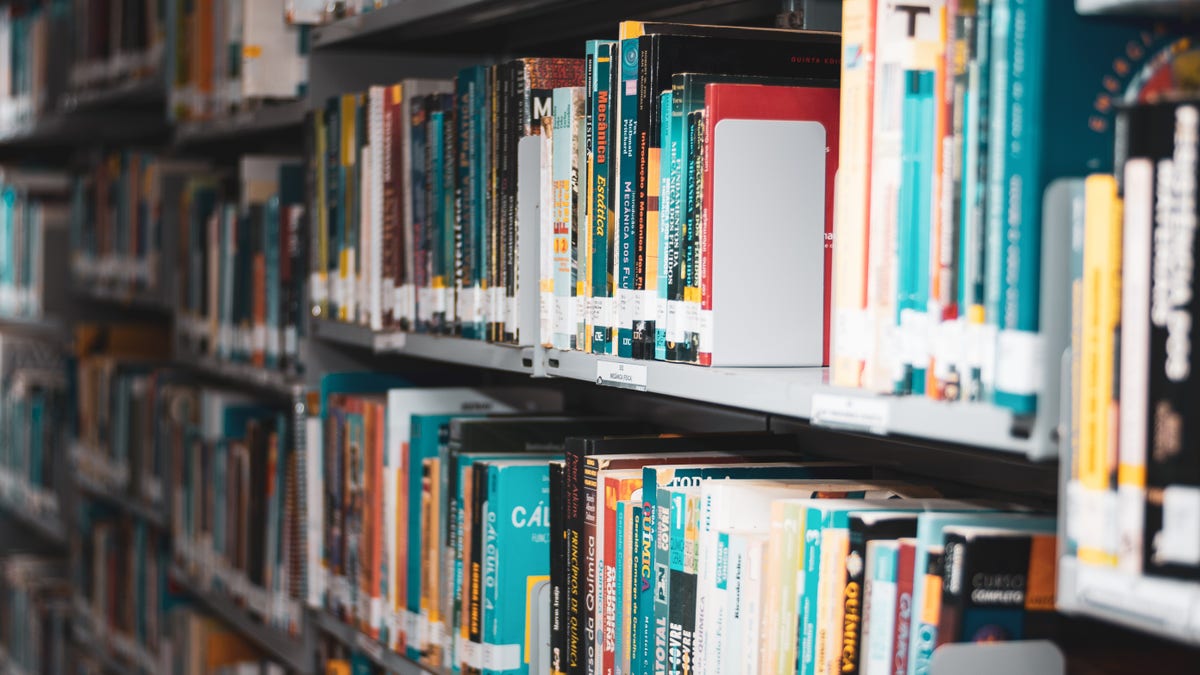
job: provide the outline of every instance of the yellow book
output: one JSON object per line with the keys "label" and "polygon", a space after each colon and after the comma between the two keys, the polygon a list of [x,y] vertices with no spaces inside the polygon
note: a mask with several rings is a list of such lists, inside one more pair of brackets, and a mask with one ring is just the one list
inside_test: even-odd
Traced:
{"label": "yellow book", "polygon": [[[1120,309],[1121,204],[1117,196],[1115,177],[1097,174],[1087,177],[1085,185],[1085,218],[1082,301],[1082,347],[1079,389],[1080,406],[1078,455],[1074,462],[1077,480],[1086,496],[1088,508],[1106,510],[1105,505],[1111,501],[1104,493],[1112,490],[1115,465],[1110,424],[1115,415],[1113,401],[1114,332],[1119,321]],[[1103,543],[1109,539],[1103,532],[1082,532],[1080,538],[1078,556],[1086,562],[1105,565],[1116,564],[1115,551]],[[1091,522],[1105,522],[1108,518],[1100,517]]]}

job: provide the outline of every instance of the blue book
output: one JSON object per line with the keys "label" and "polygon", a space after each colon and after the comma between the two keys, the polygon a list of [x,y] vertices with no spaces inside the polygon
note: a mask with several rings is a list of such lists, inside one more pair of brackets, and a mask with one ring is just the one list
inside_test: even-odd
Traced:
{"label": "blue book", "polygon": [[534,637],[530,629],[533,614],[537,609],[532,597],[537,585],[549,581],[549,476],[548,459],[498,460],[488,462],[485,543],[483,573],[483,587],[485,612],[482,636],[485,655],[483,673],[490,675],[528,675]]}
{"label": "blue book", "polygon": [[660,93],[661,129],[661,147],[666,160],[660,175],[660,190],[658,262],[656,289],[657,299],[654,346],[654,359],[667,360],[668,324],[675,325],[670,316],[670,287],[672,270],[677,268],[670,261],[678,259],[678,252],[675,246],[679,236],[674,199],[676,184],[677,155],[675,121],[679,117],[674,114],[672,90]]}
{"label": "blue book", "polygon": [[265,324],[266,334],[264,354],[265,368],[274,369],[279,366],[283,348],[282,337],[283,291],[281,281],[281,221],[280,196],[276,194],[271,196],[266,202],[263,215],[262,240],[260,244],[265,256],[265,279],[266,301]]}

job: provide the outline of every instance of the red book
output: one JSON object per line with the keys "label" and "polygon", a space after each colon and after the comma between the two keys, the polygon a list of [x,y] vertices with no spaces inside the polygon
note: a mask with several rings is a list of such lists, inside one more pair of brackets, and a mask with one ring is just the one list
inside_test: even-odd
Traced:
{"label": "red book", "polygon": [[634,491],[642,488],[642,478],[640,472],[635,470],[637,477],[617,475],[606,478],[603,488],[604,512],[602,525],[603,535],[603,569],[599,571],[602,576],[602,589],[603,601],[597,605],[598,625],[602,627],[603,640],[599,646],[602,657],[602,668],[599,675],[612,675],[615,671],[615,647],[616,631],[621,628],[616,623],[616,605],[622,601],[616,594],[616,553],[617,533],[616,528],[618,502],[630,499]]}
{"label": "red book", "polygon": [[889,661],[893,666],[893,675],[906,675],[907,671],[909,641],[912,624],[912,602],[914,582],[915,552],[916,539],[911,538],[900,538],[899,557],[897,567],[897,593],[895,614],[895,638],[893,642],[893,656]]}
{"label": "red book", "polygon": [[[834,195],[834,180],[838,165],[839,150],[840,90],[836,88],[726,83],[706,84],[705,102],[702,196],[702,216],[700,222],[700,276],[702,316],[711,316],[713,308],[713,227],[715,144],[717,125],[726,120],[808,121],[820,123],[824,127],[826,136],[825,201],[824,221],[825,227],[823,313],[823,365],[829,364],[829,331]],[[706,345],[703,336],[698,360],[701,365],[712,365],[711,340]],[[755,237],[751,224],[747,224],[746,236]]]}

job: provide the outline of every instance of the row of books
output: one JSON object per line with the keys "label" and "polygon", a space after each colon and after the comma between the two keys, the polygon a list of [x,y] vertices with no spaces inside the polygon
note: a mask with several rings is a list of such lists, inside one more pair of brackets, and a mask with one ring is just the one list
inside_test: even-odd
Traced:
{"label": "row of books", "polygon": [[144,504],[162,506],[165,475],[170,449],[155,442],[163,412],[156,394],[163,384],[155,372],[169,356],[169,333],[165,327],[148,324],[82,324],[76,327],[75,368],[72,379],[74,398],[71,418],[74,441],[71,447],[71,465],[77,479],[93,489],[130,497]]}
{"label": "row of books", "polygon": [[1191,500],[1200,485],[1200,452],[1187,418],[1196,376],[1192,369],[1197,255],[1196,223],[1197,153],[1200,148],[1200,104],[1193,97],[1180,100],[1145,101],[1122,112],[1123,133],[1118,150],[1119,166],[1115,174],[1094,174],[1067,184],[1072,216],[1072,325],[1070,477],[1064,497],[1068,553],[1087,565],[1118,569],[1128,574],[1200,579],[1200,555],[1192,533],[1179,527],[1178,517],[1197,512]]}
{"label": "row of books", "polygon": [[9,554],[0,559],[0,649],[3,657],[0,662],[9,672],[33,675],[65,675],[69,670],[67,655],[71,615],[71,590],[67,575],[67,562],[64,558],[27,554]]}
{"label": "row of books", "polygon": [[299,454],[289,406],[277,407],[233,391],[196,387],[176,389],[173,405],[187,413],[168,422],[170,436],[186,440],[172,446],[171,490],[172,498],[170,529],[173,558],[195,587],[225,595],[245,605],[262,622],[297,636],[301,630],[306,568],[302,538],[304,458]]}
{"label": "row of books", "polygon": [[160,157],[146,151],[126,150],[103,155],[75,176],[72,197],[70,225],[71,274],[76,283],[109,291],[121,297],[132,296],[160,297],[170,281],[163,278],[163,260],[171,260],[173,253],[164,249],[164,243],[175,222],[172,199],[178,199],[181,183],[189,172],[197,170],[197,164]]}
{"label": "row of books", "polygon": [[63,476],[61,461],[67,441],[65,426],[69,418],[67,356],[60,345],[40,339],[0,332],[0,490],[9,503],[29,514],[51,518],[59,517],[59,484]]}
{"label": "row of books", "polygon": [[[857,0],[844,6],[843,23],[847,58],[842,65],[842,122],[835,238],[835,326],[832,380],[835,385],[952,400],[990,401],[1019,415],[1033,415],[1056,368],[1041,355],[1050,327],[1043,325],[1043,309],[1057,290],[1044,284],[1043,270],[1067,264],[1067,260],[1042,260],[1043,235],[1053,230],[1042,214],[1047,190],[1057,179],[1112,171],[1118,101],[1134,101],[1186,85],[1175,66],[1190,50],[1190,40],[1168,23],[1078,15],[1072,3],[1042,3],[1029,8],[1005,1],[949,3],[930,1],[902,5]],[[1069,49],[1058,36],[1079,36]]]}
{"label": "row of books", "polygon": [[6,167],[0,171],[0,280],[0,316],[41,318],[54,309],[57,280],[52,270],[47,270],[48,252],[60,243],[68,222],[68,181],[63,173],[21,171]]}
{"label": "row of books", "polygon": [[78,507],[78,531],[71,534],[69,544],[72,563],[72,585],[76,598],[77,612],[95,644],[116,659],[134,664],[148,672],[156,671],[170,641],[167,619],[169,611],[182,600],[169,586],[166,551],[167,541],[160,531],[142,520],[95,501],[81,500]]}
{"label": "row of books", "polygon": [[336,0],[332,1],[322,0],[285,0],[284,9],[287,19],[290,23],[306,25],[317,25],[334,21],[347,17],[358,15],[396,3],[399,0]]}
{"label": "row of books", "polygon": [[[453,82],[413,80],[329,100],[309,130],[314,194],[311,260],[313,314],[341,321],[522,344],[543,344],[628,357],[730,365],[823,365],[827,359],[828,274],[837,134],[838,41],[836,35],[801,31],[625,21],[618,41],[589,41],[585,59],[532,58],[463,70]],[[718,161],[716,125],[726,119],[750,123]],[[778,347],[778,334],[791,334],[797,346]],[[517,160],[531,142],[537,159]],[[803,270],[775,283],[777,270]],[[522,318],[540,306],[541,323]],[[540,240],[537,252],[517,243]],[[787,186],[811,185],[800,193]]]}
{"label": "row of books", "polygon": [[159,0],[44,0],[40,4],[51,7],[58,15],[67,17],[73,27],[71,32],[56,36],[55,50],[69,44],[73,51],[69,82],[75,90],[107,86],[123,81],[162,77],[161,65],[166,41],[164,4]]}
{"label": "row of books", "polygon": [[199,120],[222,116],[264,101],[296,98],[304,95],[307,83],[308,28],[286,21],[284,0],[263,0],[231,3],[212,0],[171,0],[168,4],[168,110],[173,120]]}
{"label": "row of books", "polygon": [[181,188],[169,203],[178,207],[179,254],[176,321],[183,348],[189,354],[211,356],[221,360],[292,373],[300,372],[299,342],[302,331],[305,285],[305,240],[304,172],[300,161],[287,157],[246,155],[239,158],[236,177],[209,172],[183,174]]}
{"label": "row of books", "polygon": [[[869,467],[799,459],[795,438],[770,434],[660,435],[648,424],[621,419],[566,416],[552,412],[559,402],[523,390],[401,389],[384,379],[342,377],[323,382],[322,420],[309,428],[309,547],[322,553],[308,600],[389,647],[425,664],[469,672],[654,672],[688,667],[703,672],[857,672],[861,632],[872,626],[879,645],[871,654],[884,662],[912,653],[909,673],[925,672],[934,647],[942,642],[1045,636],[1045,617],[1053,613],[1054,520],[989,505],[934,499],[929,488],[873,479]],[[868,568],[893,584],[875,591],[883,610],[872,613],[842,599],[863,600]],[[942,574],[941,548],[949,542],[954,552],[953,592],[923,595]],[[1021,582],[993,589],[963,570],[991,570]],[[920,608],[895,619],[897,592],[905,608]],[[959,534],[970,537],[969,551],[956,549]],[[512,401],[522,399],[522,415],[511,415]],[[964,578],[984,590],[964,593]],[[873,549],[890,550],[886,565]],[[851,671],[843,670],[845,654],[855,663]]]}
{"label": "row of books", "polygon": [[8,133],[32,123],[40,116],[56,110],[60,97],[69,87],[69,78],[72,67],[72,52],[63,45],[71,43],[72,25],[65,13],[71,4],[70,0],[41,0],[36,2],[6,2],[0,5],[0,133]]}

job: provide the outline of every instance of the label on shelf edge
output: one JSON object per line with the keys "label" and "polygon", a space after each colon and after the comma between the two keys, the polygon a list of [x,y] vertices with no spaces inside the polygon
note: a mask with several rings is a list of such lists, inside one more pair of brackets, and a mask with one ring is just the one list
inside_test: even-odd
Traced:
{"label": "label on shelf edge", "polygon": [[629,389],[640,391],[646,391],[648,387],[648,369],[645,365],[599,360],[596,363],[596,383],[600,385]]}
{"label": "label on shelf edge", "polygon": [[864,430],[875,434],[886,435],[889,427],[890,409],[888,402],[882,399],[832,394],[814,394],[812,399],[810,421],[814,425],[854,430]]}

